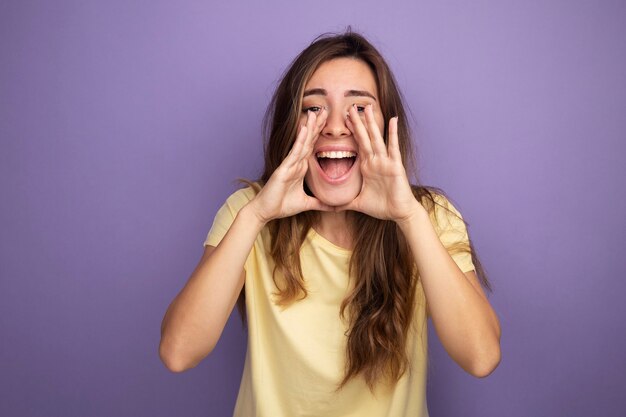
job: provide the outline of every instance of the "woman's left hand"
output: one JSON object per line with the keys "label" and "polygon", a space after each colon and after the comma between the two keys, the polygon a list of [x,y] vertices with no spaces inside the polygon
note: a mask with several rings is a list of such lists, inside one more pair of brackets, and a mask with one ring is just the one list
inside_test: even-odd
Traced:
{"label": "woman's left hand", "polygon": [[420,207],[412,192],[403,163],[399,147],[398,134],[398,117],[390,118],[388,145],[386,145],[382,136],[380,127],[377,125],[371,105],[365,107],[365,124],[354,107],[350,108],[346,124],[356,139],[359,148],[358,161],[360,170],[363,180],[361,191],[353,201],[336,209],[343,210],[355,210],[380,219],[401,222],[411,217]]}

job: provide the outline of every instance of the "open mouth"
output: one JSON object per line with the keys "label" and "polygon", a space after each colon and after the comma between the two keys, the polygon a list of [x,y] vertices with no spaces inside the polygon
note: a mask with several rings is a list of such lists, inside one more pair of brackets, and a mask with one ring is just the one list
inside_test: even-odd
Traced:
{"label": "open mouth", "polygon": [[317,152],[316,157],[319,165],[324,173],[331,179],[336,179],[340,178],[349,172],[356,160],[357,154],[351,151],[326,151],[322,152]]}

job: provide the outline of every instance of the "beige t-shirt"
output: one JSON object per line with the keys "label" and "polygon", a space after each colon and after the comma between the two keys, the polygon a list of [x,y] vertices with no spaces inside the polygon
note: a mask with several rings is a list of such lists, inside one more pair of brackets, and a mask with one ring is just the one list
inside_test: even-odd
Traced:
{"label": "beige t-shirt", "polygon": [[[336,388],[343,377],[345,360],[347,324],[339,316],[340,305],[349,290],[348,271],[351,251],[338,247],[311,229],[301,248],[301,265],[308,292],[307,297],[286,307],[277,306],[273,301],[276,288],[272,275],[274,263],[269,255],[270,239],[268,228],[264,228],[257,238],[244,266],[246,272],[245,291],[248,322],[248,347],[241,384],[234,413],[235,417],[294,417],[299,416],[334,417],[428,416],[426,394],[427,342],[425,299],[420,281],[417,286],[416,306],[407,344],[411,368],[391,387],[379,383],[372,394],[361,377],[352,378],[339,392]],[[204,245],[217,246],[231,225],[238,211],[255,196],[251,187],[233,193],[218,212]],[[446,247],[456,242],[468,240],[464,223],[439,208],[434,214],[437,218],[435,229]],[[463,272],[474,270],[470,254],[458,253],[451,256]],[[458,213],[450,203],[449,208]],[[439,201],[448,202],[442,196]]]}

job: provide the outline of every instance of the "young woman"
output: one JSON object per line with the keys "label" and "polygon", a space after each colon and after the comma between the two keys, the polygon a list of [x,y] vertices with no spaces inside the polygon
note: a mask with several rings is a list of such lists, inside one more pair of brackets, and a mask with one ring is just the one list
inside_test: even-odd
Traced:
{"label": "young woman", "polygon": [[219,211],[205,243],[204,255],[187,283],[170,306],[163,321],[160,356],[168,368],[177,372],[194,367],[213,349],[238,298],[245,304],[248,332],[248,350],[235,412],[235,416],[426,416],[427,316],[431,319],[446,351],[464,370],[479,378],[490,374],[500,361],[500,324],[480,285],[489,286],[469,239],[463,219],[439,189],[410,184],[406,169],[412,161],[411,139],[402,99],[390,70],[379,52],[361,35],[349,33],[318,38],[297,57],[286,72],[270,104],[266,119],[265,171],[258,182],[231,195]]}

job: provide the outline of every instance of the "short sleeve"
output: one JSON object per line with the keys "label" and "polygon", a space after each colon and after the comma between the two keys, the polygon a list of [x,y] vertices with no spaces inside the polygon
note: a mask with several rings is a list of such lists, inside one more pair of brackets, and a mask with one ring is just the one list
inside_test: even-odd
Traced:
{"label": "short sleeve", "polygon": [[251,187],[238,190],[230,196],[218,211],[215,217],[211,228],[204,242],[204,246],[217,246],[228,231],[240,209],[242,208],[254,197],[255,193]]}
{"label": "short sleeve", "polygon": [[447,198],[441,195],[436,195],[434,200],[443,206],[435,204],[434,213],[431,213],[431,220],[438,234],[440,240],[463,273],[475,270],[472,259],[467,229],[464,221],[460,213]]}

